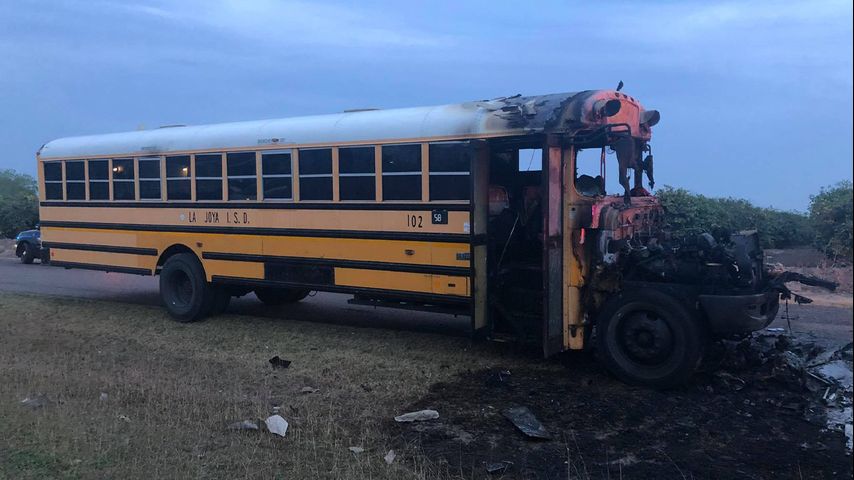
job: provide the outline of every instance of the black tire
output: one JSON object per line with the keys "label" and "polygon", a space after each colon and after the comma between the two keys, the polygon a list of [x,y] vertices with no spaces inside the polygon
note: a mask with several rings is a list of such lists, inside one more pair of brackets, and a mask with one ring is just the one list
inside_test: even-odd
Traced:
{"label": "black tire", "polygon": [[639,289],[620,292],[607,300],[597,318],[596,327],[596,343],[597,355],[611,373],[626,383],[657,388],[669,388],[683,383],[692,375],[702,358],[704,342],[703,330],[696,315],[670,295],[652,289]]}
{"label": "black tire", "polygon": [[169,258],[161,269],[159,282],[161,299],[164,305],[172,317],[179,322],[191,322],[200,320],[210,313],[213,305],[214,297],[213,290],[206,279],[203,267],[196,256],[190,253],[180,253]]}
{"label": "black tire", "polygon": [[311,291],[306,289],[290,288],[260,287],[255,289],[255,294],[260,301],[266,305],[271,306],[276,306],[298,302],[306,297]]}
{"label": "black tire", "polygon": [[21,247],[21,251],[20,260],[22,264],[32,264],[35,257],[35,253],[34,248],[28,242],[24,242]]}
{"label": "black tire", "polygon": [[214,297],[212,303],[210,315],[218,315],[224,313],[230,303],[232,296],[230,291],[225,286],[213,286],[213,293]]}

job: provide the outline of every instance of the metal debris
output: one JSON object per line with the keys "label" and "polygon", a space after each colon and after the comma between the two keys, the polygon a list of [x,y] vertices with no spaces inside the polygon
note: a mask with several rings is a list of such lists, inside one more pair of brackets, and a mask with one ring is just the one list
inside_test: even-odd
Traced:
{"label": "metal debris", "polygon": [[265,420],[265,424],[269,432],[276,435],[283,437],[285,436],[289,425],[285,419],[279,415],[272,415]]}
{"label": "metal debris", "polygon": [[409,422],[424,421],[431,420],[439,418],[439,414],[437,411],[428,409],[419,411],[406,413],[395,417],[394,418],[396,422],[405,423]]}
{"label": "metal debris", "polygon": [[44,407],[50,403],[50,401],[46,395],[38,394],[31,397],[27,397],[20,402],[22,406],[35,410]]}
{"label": "metal debris", "polygon": [[317,388],[309,387],[311,386],[308,386],[301,388],[300,393],[305,394],[311,394],[315,393],[319,391]]}
{"label": "metal debris", "polygon": [[386,463],[390,465],[393,463],[396,457],[396,454],[394,450],[389,450],[388,452],[383,458]]}
{"label": "metal debris", "polygon": [[507,418],[521,431],[527,436],[532,438],[550,440],[552,437],[545,428],[533,414],[528,407],[514,407],[504,410],[503,414]]}
{"label": "metal debris", "polygon": [[363,452],[364,452],[364,448],[357,446],[351,446],[347,448],[349,449],[348,450],[355,454],[359,454]]}
{"label": "metal debris", "polygon": [[289,368],[291,361],[280,358],[278,355],[269,359],[269,363],[275,368]]}
{"label": "metal debris", "polygon": [[505,473],[514,462],[504,460],[506,461],[487,463],[485,467],[488,474],[492,474]]}

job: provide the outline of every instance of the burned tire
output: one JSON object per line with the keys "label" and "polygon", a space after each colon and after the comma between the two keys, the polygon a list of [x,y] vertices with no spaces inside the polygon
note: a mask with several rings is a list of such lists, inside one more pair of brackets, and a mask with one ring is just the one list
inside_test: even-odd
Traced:
{"label": "burned tire", "polygon": [[196,256],[190,253],[180,253],[169,258],[164,265],[160,273],[160,294],[162,302],[172,317],[179,322],[191,322],[201,320],[210,313],[213,305],[214,297],[213,290],[206,280],[203,268]]}
{"label": "burned tire", "polygon": [[702,358],[703,343],[703,331],[696,316],[678,300],[662,292],[648,289],[640,289],[620,292],[607,300],[596,321],[596,344],[597,354],[608,370],[617,377],[627,383],[658,388],[667,388],[681,384],[691,376]]}
{"label": "burned tire", "polygon": [[255,289],[255,294],[260,301],[266,305],[271,306],[276,306],[298,302],[306,297],[311,291],[306,289],[290,288],[260,287]]}
{"label": "burned tire", "polygon": [[20,256],[20,260],[22,264],[32,264],[35,257],[35,252],[33,247],[28,243],[24,242],[21,247]]}

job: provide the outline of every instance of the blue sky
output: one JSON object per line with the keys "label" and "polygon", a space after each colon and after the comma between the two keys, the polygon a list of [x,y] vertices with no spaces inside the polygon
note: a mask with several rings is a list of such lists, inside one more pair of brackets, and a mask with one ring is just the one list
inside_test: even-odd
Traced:
{"label": "blue sky", "polygon": [[613,87],[623,79],[626,92],[663,113],[653,137],[658,185],[680,186],[705,195],[742,197],[764,206],[805,211],[810,195],[825,185],[852,178],[852,5],[850,1],[568,2],[416,2],[376,1],[319,3],[264,0],[199,0],[61,1],[0,0],[0,167],[35,173],[34,151],[56,137],[151,128],[167,124],[195,124],[337,112],[362,106],[387,108],[448,103],[523,93],[533,94]]}

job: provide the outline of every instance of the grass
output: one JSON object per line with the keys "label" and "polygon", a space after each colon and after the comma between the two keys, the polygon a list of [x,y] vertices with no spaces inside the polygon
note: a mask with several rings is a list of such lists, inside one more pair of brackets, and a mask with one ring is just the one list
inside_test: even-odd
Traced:
{"label": "grass", "polygon": [[[417,449],[402,449],[394,463],[388,466],[382,458],[395,442],[393,417],[425,393],[431,383],[450,379],[462,370],[489,367],[502,360],[493,346],[471,345],[467,339],[436,335],[230,315],[224,315],[199,324],[179,324],[171,321],[161,308],[104,302],[0,293],[0,479],[86,478],[443,478],[451,474],[417,454]],[[277,406],[291,425],[286,439],[264,433],[227,431],[226,425],[244,419],[266,418]],[[22,398],[44,393],[51,403],[34,411],[19,404]],[[289,369],[272,369],[267,360],[274,355],[293,361]],[[355,456],[347,447],[362,446],[365,452]],[[300,389],[309,385],[319,392],[304,395]]]}

